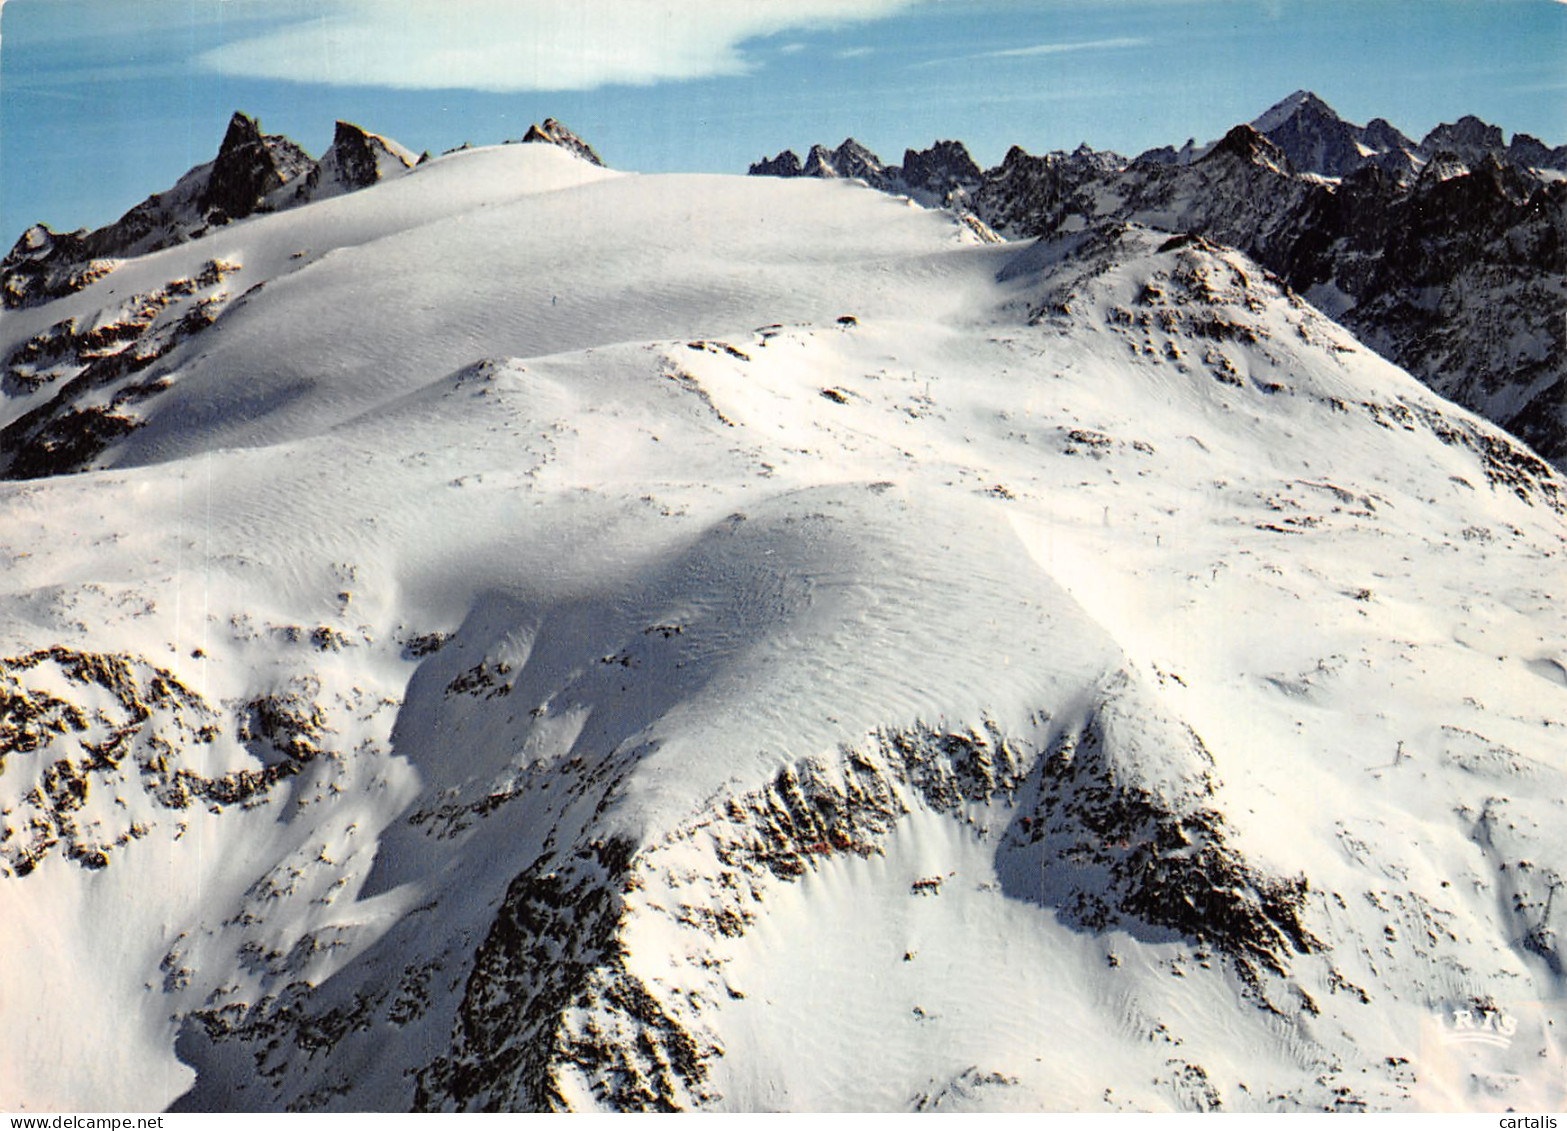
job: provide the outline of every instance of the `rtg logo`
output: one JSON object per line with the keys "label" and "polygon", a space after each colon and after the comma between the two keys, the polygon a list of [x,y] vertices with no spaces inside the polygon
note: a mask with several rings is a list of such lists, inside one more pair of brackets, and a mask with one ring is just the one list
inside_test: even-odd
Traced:
{"label": "rtg logo", "polygon": [[1478,1009],[1474,1010],[1465,1009],[1437,1015],[1439,1038],[1443,1043],[1452,1045],[1483,1044],[1498,1047],[1509,1047],[1518,1029],[1517,1019],[1499,1010]]}

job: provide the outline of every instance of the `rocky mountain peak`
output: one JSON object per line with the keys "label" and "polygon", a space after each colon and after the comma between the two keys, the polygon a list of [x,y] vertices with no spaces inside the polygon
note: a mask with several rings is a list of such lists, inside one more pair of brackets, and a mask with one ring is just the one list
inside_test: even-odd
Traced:
{"label": "rocky mountain peak", "polygon": [[765,157],[749,166],[748,175],[758,176],[796,177],[802,174],[802,164],[799,157],[792,150],[786,149],[773,158]]}
{"label": "rocky mountain peak", "polygon": [[412,152],[391,139],[370,132],[355,124],[339,120],[335,124],[333,145],[310,171],[294,195],[297,202],[304,202],[362,189],[389,177],[402,175],[419,161]]}
{"label": "rocky mountain peak", "polygon": [[104,273],[108,266],[96,267],[83,243],[88,232],[56,233],[48,225],[40,223],[32,226],[22,234],[0,264],[0,295],[6,309],[20,308],[71,290]]}
{"label": "rocky mountain peak", "polygon": [[1071,163],[1105,173],[1113,173],[1126,167],[1130,162],[1120,154],[1110,150],[1095,150],[1088,143],[1083,142],[1065,158]]}
{"label": "rocky mountain peak", "polygon": [[1378,150],[1403,149],[1412,149],[1415,143],[1384,118],[1379,117],[1373,119],[1364,127],[1363,136],[1367,144]]}
{"label": "rocky mountain peak", "polygon": [[62,237],[46,224],[38,223],[27,229],[18,239],[8,255],[7,259],[37,258],[48,255]]}
{"label": "rocky mountain peak", "polygon": [[1199,163],[1211,163],[1227,157],[1251,164],[1264,165],[1281,172],[1289,171],[1289,159],[1282,148],[1250,125],[1242,124],[1234,127],[1205,155],[1199,159]]}
{"label": "rocky mountain peak", "polygon": [[198,204],[200,211],[219,223],[248,216],[258,208],[265,197],[308,170],[314,164],[307,152],[286,137],[263,135],[258,120],[237,111],[231,119]]}
{"label": "rocky mountain peak", "polygon": [[1428,152],[1448,151],[1471,163],[1477,162],[1485,153],[1505,148],[1503,131],[1499,127],[1486,123],[1474,115],[1465,115],[1456,122],[1440,124],[1421,141],[1421,148]]}
{"label": "rocky mountain peak", "polygon": [[1413,176],[1417,163],[1412,155],[1413,143],[1383,119],[1378,119],[1365,128],[1343,120],[1326,102],[1311,92],[1297,92],[1254,121],[1252,125],[1283,150],[1295,171],[1339,179],[1371,163],[1406,181]]}
{"label": "rocky mountain peak", "polygon": [[1522,167],[1542,170],[1549,169],[1567,173],[1567,145],[1552,148],[1537,138],[1526,133],[1515,133],[1507,152],[1511,162]]}
{"label": "rocky mountain peak", "polygon": [[910,187],[944,191],[958,184],[978,182],[983,173],[960,141],[942,140],[923,150],[906,149],[902,166],[903,181]]}
{"label": "rocky mountain peak", "polygon": [[258,119],[245,114],[241,111],[235,111],[230,120],[220,147],[218,156],[220,160],[227,158],[232,159],[235,154],[247,146],[262,144],[263,138]]}
{"label": "rocky mountain peak", "polygon": [[833,160],[833,151],[819,143],[813,144],[808,153],[802,171],[802,176],[829,177],[838,175]]}
{"label": "rocky mountain peak", "polygon": [[385,162],[389,159],[400,164],[405,168],[411,167],[417,160],[411,152],[381,136],[371,133],[356,125],[339,120],[335,124],[332,152],[336,156],[346,182],[352,187],[366,187],[381,178]]}
{"label": "rocky mountain peak", "polygon": [[542,124],[532,124],[522,139],[523,143],[547,143],[556,145],[597,166],[603,166],[603,162],[592,146],[554,118],[546,118]]}
{"label": "rocky mountain peak", "polygon": [[1320,122],[1341,122],[1341,118],[1328,104],[1313,92],[1298,90],[1276,104],[1250,124],[1260,133],[1269,134],[1294,117]]}
{"label": "rocky mountain peak", "polygon": [[79,290],[116,268],[121,259],[141,255],[199,238],[212,228],[260,212],[279,210],[367,186],[390,175],[400,174],[416,163],[414,155],[396,142],[346,122],[337,122],[332,146],[319,162],[286,136],[264,134],[259,120],[242,112],[233,113],[215,158],[188,171],[176,184],[141,201],[112,224],[62,235],[39,223],[27,231],[0,265],[0,293],[7,308],[27,307]]}
{"label": "rocky mountain peak", "polygon": [[878,187],[884,187],[887,180],[887,170],[877,155],[851,136],[845,139],[836,149],[830,150],[821,145],[813,146],[803,168],[803,175],[819,177],[839,177],[864,180]]}
{"label": "rocky mountain peak", "polygon": [[1444,150],[1434,153],[1422,168],[1415,183],[1416,188],[1422,190],[1438,182],[1469,174],[1471,169],[1459,156],[1449,151]]}

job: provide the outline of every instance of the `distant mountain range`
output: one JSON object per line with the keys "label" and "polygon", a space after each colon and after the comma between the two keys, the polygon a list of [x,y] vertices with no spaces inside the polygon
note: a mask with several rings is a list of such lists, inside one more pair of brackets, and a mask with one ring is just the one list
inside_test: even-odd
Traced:
{"label": "distant mountain range", "polygon": [[1417,144],[1380,118],[1362,127],[1343,120],[1318,96],[1301,90],[1215,142],[1149,150],[1133,160],[1087,147],[1035,157],[1014,146],[999,166],[982,172],[961,143],[945,140],[889,166],[851,138],[834,149],[812,146],[804,163],[790,150],[751,165],[752,175],[841,177],[967,214],[1004,236],[1052,238],[1129,223],[1190,232],[1243,249],[1381,353],[1444,395],[1502,424],[1560,466],[1567,455],[1567,195],[1567,147],[1552,148],[1524,133],[1505,141],[1502,129],[1468,116],[1436,128]]}
{"label": "distant mountain range", "polygon": [[[1491,156],[1505,163],[1541,172],[1567,172],[1567,146],[1551,148],[1529,134],[1515,134],[1511,143],[1505,142],[1502,129],[1470,115],[1437,126],[1417,144],[1384,119],[1376,118],[1364,126],[1345,121],[1322,99],[1310,91],[1297,91],[1249,123],[1284,152],[1294,171],[1338,179],[1369,165],[1380,168],[1402,182],[1414,179],[1430,162],[1456,159],[1473,167]],[[1168,147],[1143,152],[1136,160],[1186,165],[1206,154],[1216,143],[1199,146],[1191,139],[1178,150]]]}

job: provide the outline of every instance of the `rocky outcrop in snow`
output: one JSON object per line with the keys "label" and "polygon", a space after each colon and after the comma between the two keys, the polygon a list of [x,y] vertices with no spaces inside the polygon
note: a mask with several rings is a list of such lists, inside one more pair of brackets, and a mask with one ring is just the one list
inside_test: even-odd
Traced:
{"label": "rocky outcrop in snow", "polygon": [[311,168],[312,162],[303,149],[281,136],[263,136],[258,121],[237,112],[231,121],[197,203],[197,211],[210,224],[221,224],[246,217],[261,208],[267,197]]}
{"label": "rocky outcrop in snow", "polygon": [[404,174],[418,162],[417,156],[396,142],[352,124],[337,121],[332,146],[319,162],[313,165],[296,192],[297,199],[303,202],[363,189],[380,181]]}
{"label": "rocky outcrop in snow", "polygon": [[240,271],[240,264],[210,259],[196,274],[179,278],[84,317],[68,317],[20,343],[4,358],[0,391],[17,409],[0,429],[0,478],[25,479],[83,471],[101,451],[136,427],[146,403],[171,387],[174,378],[168,372],[146,372],[175,347],[213,324],[234,299],[227,280]]}
{"label": "rocky outcrop in snow", "polygon": [[[84,653],[58,646],[0,661],[0,770],[37,782],[15,791],[22,799],[19,813],[6,808],[0,824],[0,864],[8,876],[27,877],[55,850],[90,871],[109,867],[112,855],[194,804],[215,810],[262,801],[276,785],[298,774],[320,753],[325,719],[312,697],[320,689],[306,681],[282,695],[263,696],[239,706],[231,719],[171,673],[134,656]],[[224,774],[203,773],[214,745],[246,746],[257,761]],[[104,793],[119,794],[112,806],[104,802]]]}
{"label": "rocky outcrop in snow", "polygon": [[602,166],[603,162],[593,147],[554,118],[546,118],[542,124],[532,124],[521,140],[525,143],[540,143],[557,145],[596,166]]}

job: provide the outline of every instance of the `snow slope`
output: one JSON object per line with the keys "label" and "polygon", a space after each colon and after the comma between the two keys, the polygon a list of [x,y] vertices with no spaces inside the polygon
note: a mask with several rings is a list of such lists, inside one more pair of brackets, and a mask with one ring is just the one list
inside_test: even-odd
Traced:
{"label": "snow slope", "polygon": [[[0,485],[0,944],[13,958],[1,983],[0,1105],[12,1110],[540,1108],[1245,1110],[1560,1107],[1566,1079],[1559,887],[1567,867],[1567,618],[1561,610],[1567,488],[1532,454],[1371,353],[1237,252],[1139,227],[1038,245],[984,243],[953,219],[844,182],[611,174],[550,145],[459,152],[358,192],[231,224],[207,238],[131,261],[76,295],[4,316],[6,355],[63,323],[118,326],[130,294],[171,296],[125,340],[163,343],[151,359],[94,387],[123,425],[96,438],[88,472]],[[5,388],[3,427],[58,396],[65,372]]]}

